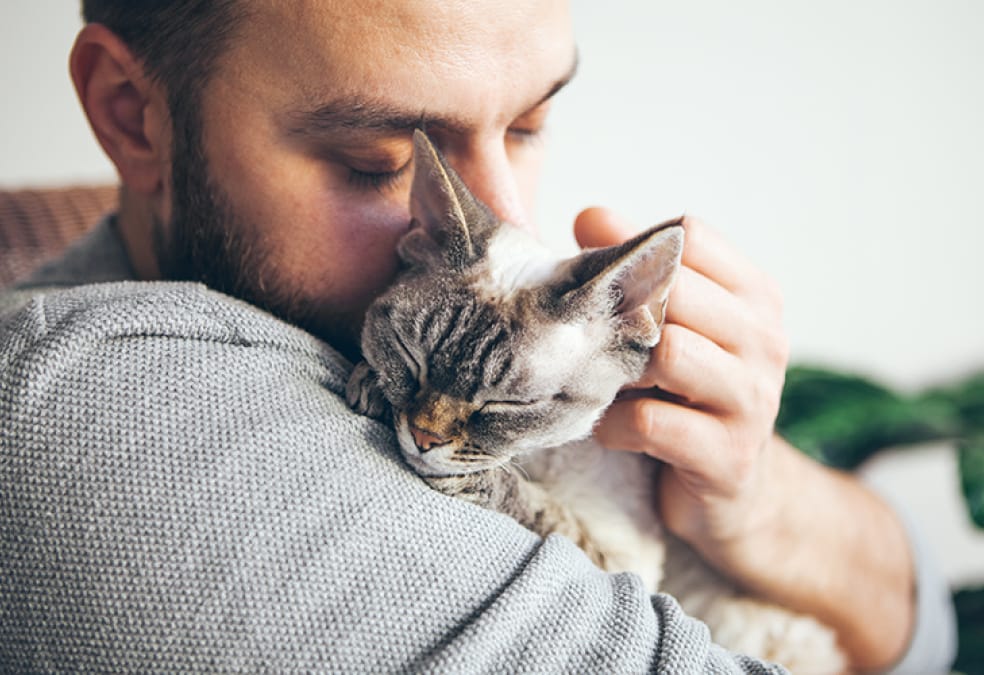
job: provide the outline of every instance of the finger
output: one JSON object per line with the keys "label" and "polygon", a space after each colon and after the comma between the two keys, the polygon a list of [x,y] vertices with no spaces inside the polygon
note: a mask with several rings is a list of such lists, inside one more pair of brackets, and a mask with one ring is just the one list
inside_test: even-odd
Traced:
{"label": "finger", "polygon": [[749,352],[755,331],[755,326],[750,311],[745,302],[702,274],[690,268],[682,267],[668,300],[666,319],[669,324],[678,324],[704,336],[722,348],[734,354],[744,354]]}
{"label": "finger", "polygon": [[[683,220],[686,239],[683,254],[683,265],[690,268],[735,294],[754,300],[759,313],[767,320],[781,319],[782,297],[777,284],[724,239],[718,232],[696,217],[686,216]],[[575,219],[574,230],[576,240],[582,248],[593,248],[618,244],[638,233],[640,229],[608,208],[592,207],[582,211]]]}
{"label": "finger", "polygon": [[639,232],[638,228],[634,227],[625,219],[608,209],[600,207],[592,207],[582,211],[575,219],[574,230],[576,240],[582,248],[595,248],[619,244]]}
{"label": "finger", "polygon": [[746,393],[752,389],[752,382],[747,370],[741,360],[721,348],[706,338],[682,326],[671,324],[665,326],[660,343],[653,349],[645,371],[636,386],[647,388],[657,387],[684,399],[689,405],[722,413],[731,413],[744,411]]}
{"label": "finger", "polygon": [[683,471],[692,472],[718,481],[725,475],[723,449],[728,447],[725,430],[719,421],[708,413],[655,399],[641,398],[614,402],[595,429],[595,437],[604,447],[642,453],[666,462]]}
{"label": "finger", "polygon": [[735,294],[759,300],[767,300],[772,305],[777,298],[778,290],[775,283],[747,258],[731,245],[715,230],[698,218],[687,215],[684,219],[685,235],[685,244],[683,254],[683,264],[702,274]]}

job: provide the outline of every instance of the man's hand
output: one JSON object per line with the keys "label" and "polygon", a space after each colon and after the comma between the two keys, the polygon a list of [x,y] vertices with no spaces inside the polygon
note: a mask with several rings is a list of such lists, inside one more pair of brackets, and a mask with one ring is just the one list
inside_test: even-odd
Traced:
{"label": "man's hand", "polygon": [[[896,517],[880,500],[852,478],[811,462],[773,434],[788,358],[788,345],[782,325],[782,301],[777,285],[701,221],[687,217],[683,266],[668,303],[667,325],[634,395],[656,388],[670,396],[632,395],[613,403],[596,430],[597,439],[607,447],[642,452],[666,462],[657,496],[663,521],[670,530],[691,544],[709,563],[754,594],[790,608],[817,616],[837,630],[855,668],[885,668],[902,654],[913,618],[912,567],[907,539]],[[611,212],[595,208],[579,214],[574,232],[581,247],[615,245],[636,232]]]}
{"label": "man's hand", "polygon": [[[718,234],[697,219],[685,218],[686,238],[681,271],[670,297],[661,341],[653,351],[648,368],[635,387],[646,390],[655,387],[672,395],[671,400],[644,396],[627,398],[613,405],[596,431],[598,439],[608,447],[644,452],[665,461],[671,468],[661,474],[660,509],[667,527],[707,554],[732,541],[742,542],[758,523],[749,521],[752,507],[764,476],[788,358],[788,348],[782,324],[782,301],[777,285],[733,249]],[[605,210],[591,209],[579,215],[575,231],[581,246],[609,245],[630,236],[633,231]]]}

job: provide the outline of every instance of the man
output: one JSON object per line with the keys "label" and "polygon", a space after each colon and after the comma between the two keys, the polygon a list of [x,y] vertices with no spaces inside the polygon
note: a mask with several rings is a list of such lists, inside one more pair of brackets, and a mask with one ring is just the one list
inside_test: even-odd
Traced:
{"label": "man", "polygon": [[[423,124],[473,191],[506,221],[528,228],[543,146],[536,143],[555,93],[573,76],[577,57],[564,2],[380,2],[362,6],[331,2],[133,2],[84,1],[86,20],[71,55],[71,75],[96,137],[119,171],[123,187],[119,213],[70,255],[4,298],[0,340],[4,570],[0,595],[0,658],[23,669],[108,668],[552,670],[757,669],[762,666],[720,652],[669,598],[648,599],[633,580],[599,573],[563,539],[540,541],[512,521],[433,494],[398,463],[388,430],[346,411],[340,397],[363,309],[396,270],[395,241],[407,230],[411,130]],[[669,463],[656,498],[668,527],[753,594],[813,614],[834,628],[855,669],[944,670],[953,638],[941,583],[912,551],[906,531],[890,508],[857,481],[809,462],[772,433],[787,358],[775,285],[701,222],[689,219],[683,272],[670,300],[667,328],[639,387],[666,389],[674,401],[637,396],[614,404],[596,432],[605,445],[650,454]],[[594,208],[580,214],[574,230],[585,247],[616,243],[633,230],[609,211]],[[194,284],[127,284],[130,279],[202,281],[305,330]]]}

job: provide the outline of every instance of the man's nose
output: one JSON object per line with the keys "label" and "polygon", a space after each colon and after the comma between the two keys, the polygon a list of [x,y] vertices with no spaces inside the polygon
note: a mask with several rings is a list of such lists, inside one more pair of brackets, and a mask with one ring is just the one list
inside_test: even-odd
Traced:
{"label": "man's nose", "polygon": [[504,144],[500,141],[485,143],[449,158],[450,163],[474,195],[483,202],[501,219],[513,225],[527,229],[531,227],[523,201],[521,187],[509,158]]}

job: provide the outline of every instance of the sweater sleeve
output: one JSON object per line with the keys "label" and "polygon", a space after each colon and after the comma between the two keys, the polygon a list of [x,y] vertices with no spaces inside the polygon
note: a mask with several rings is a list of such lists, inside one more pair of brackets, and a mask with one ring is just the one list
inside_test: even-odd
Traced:
{"label": "sweater sleeve", "polygon": [[923,675],[949,673],[957,653],[957,621],[950,588],[927,542],[905,509],[897,503],[893,504],[908,533],[915,569],[915,587],[916,615],[907,651],[895,666],[888,671],[888,675]]}
{"label": "sweater sleeve", "polygon": [[540,539],[510,519],[434,492],[401,464],[389,429],[349,412],[341,397],[349,364],[321,342],[248,306],[192,284],[123,282],[35,293],[0,317],[0,663],[22,671],[509,671],[768,673],[782,669],[725,652],[711,643],[704,625],[685,616],[671,597],[647,595],[636,577],[602,573],[563,537]]}

